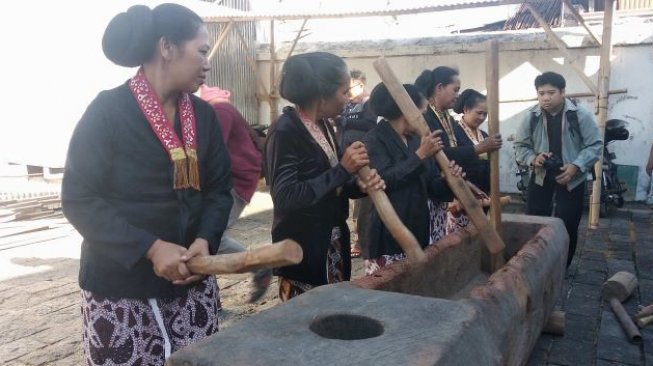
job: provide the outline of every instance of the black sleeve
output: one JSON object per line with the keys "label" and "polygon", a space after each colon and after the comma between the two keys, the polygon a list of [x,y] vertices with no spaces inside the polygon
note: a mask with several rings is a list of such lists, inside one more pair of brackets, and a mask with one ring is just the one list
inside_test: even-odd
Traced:
{"label": "black sleeve", "polygon": [[456,147],[446,147],[443,149],[445,153],[449,160],[454,160],[458,166],[461,166],[464,170],[466,166],[473,165],[478,158],[474,149],[474,146],[460,146]]}
{"label": "black sleeve", "polygon": [[367,196],[367,194],[361,191],[356,182],[356,177],[353,177],[343,185],[343,188],[342,193],[344,197],[351,199],[356,199],[361,198]]}
{"label": "black sleeve", "polygon": [[98,96],[90,105],[75,128],[69,145],[62,186],[62,208],[67,219],[89,244],[101,246],[98,250],[107,258],[121,264],[130,270],[146,253],[157,238],[154,234],[132,225],[113,208],[104,198],[102,192],[106,192],[105,185],[113,171],[112,162],[114,140],[111,127]]}
{"label": "black sleeve", "polygon": [[348,119],[346,124],[348,129],[351,129],[363,132],[367,132],[374,128],[376,126],[376,122],[365,118],[357,118],[355,119]]}
{"label": "black sleeve", "polygon": [[435,161],[431,161],[428,166],[427,171],[424,175],[424,177],[427,183],[427,188],[429,197],[439,202],[450,202],[454,200],[454,195],[447,183],[445,178],[441,176],[441,173],[436,164]]}
{"label": "black sleeve", "polygon": [[230,191],[232,187],[229,156],[224,143],[219,123],[214,113],[209,113],[211,120],[208,125],[207,136],[209,147],[204,166],[206,174],[202,182],[202,211],[199,230],[197,237],[205,239],[209,242],[209,249],[211,254],[216,254],[228,222],[229,216],[233,201]]}
{"label": "black sleeve", "polygon": [[417,174],[423,172],[423,162],[414,152],[410,153],[409,158],[398,163],[393,163],[387,151],[381,142],[374,136],[368,134],[364,141],[366,145],[370,162],[370,167],[375,169],[385,182],[387,190],[393,190],[405,183],[411,173]]}
{"label": "black sleeve", "polygon": [[276,208],[285,211],[302,209],[314,205],[329,193],[348,182],[351,176],[341,164],[327,170],[314,178],[306,180],[299,180],[299,166],[302,154],[295,142],[302,139],[290,130],[279,129],[271,133],[266,146],[266,160],[271,188],[271,193]]}

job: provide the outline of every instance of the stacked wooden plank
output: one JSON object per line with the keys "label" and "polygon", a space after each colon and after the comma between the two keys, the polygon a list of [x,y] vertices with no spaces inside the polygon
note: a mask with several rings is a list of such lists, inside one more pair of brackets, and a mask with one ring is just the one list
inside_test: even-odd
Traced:
{"label": "stacked wooden plank", "polygon": [[38,197],[0,201],[0,222],[4,222],[52,218],[62,217],[61,210],[61,200],[58,194],[54,194]]}
{"label": "stacked wooden plank", "polygon": [[74,228],[62,217],[60,218],[55,218],[31,220],[6,222],[0,224],[0,250],[10,249],[11,248],[39,243],[53,240],[69,236],[74,232]]}
{"label": "stacked wooden plank", "polygon": [[6,249],[48,241],[64,237],[72,234],[74,230],[63,216],[61,209],[61,200],[59,194],[49,194],[21,197],[0,201],[0,250]]}

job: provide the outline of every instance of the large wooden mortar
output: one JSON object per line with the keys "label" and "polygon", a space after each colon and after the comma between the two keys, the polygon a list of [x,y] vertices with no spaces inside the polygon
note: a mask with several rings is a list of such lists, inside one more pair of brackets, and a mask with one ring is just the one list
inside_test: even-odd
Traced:
{"label": "large wooden mortar", "polygon": [[565,269],[568,239],[564,226],[559,219],[507,214],[503,216],[506,264],[493,274],[484,273],[482,263],[490,254],[484,248],[478,234],[472,231],[448,236],[426,250],[427,266],[398,261],[373,275],[348,283],[324,286],[240,322],[198,343],[173,354],[166,364],[170,366],[245,365],[249,366],[286,365],[524,365],[553,309],[560,291]]}

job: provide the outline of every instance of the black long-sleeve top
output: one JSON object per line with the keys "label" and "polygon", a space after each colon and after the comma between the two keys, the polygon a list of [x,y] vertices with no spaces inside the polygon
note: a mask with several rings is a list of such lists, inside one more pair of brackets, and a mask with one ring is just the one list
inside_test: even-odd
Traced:
{"label": "black long-sleeve top", "polygon": [[[448,185],[440,175],[440,172],[433,158],[422,160],[415,154],[421,143],[420,137],[413,135],[408,135],[406,145],[399,135],[386,120],[382,120],[377,126],[366,135],[364,139],[370,159],[370,167],[376,169],[385,182],[386,186],[386,193],[398,216],[407,228],[412,232],[423,247],[427,246],[429,242],[429,210],[427,204],[429,198],[438,202],[452,201],[453,197]],[[373,211],[371,221],[369,247],[362,255],[366,258],[377,258],[383,255],[390,255],[402,253],[401,249],[382,222],[376,211]]]}
{"label": "black long-sleeve top", "polygon": [[[490,169],[489,160],[478,158],[468,163],[465,167],[466,179],[474,184],[486,193],[490,193]],[[460,128],[455,131],[459,147],[475,147],[474,143],[461,128]],[[488,138],[488,134],[484,131],[480,130],[484,138]]]}
{"label": "black long-sleeve top", "polygon": [[[79,282],[81,288],[105,296],[123,298],[175,297],[187,291],[187,286],[177,286],[154,274],[152,263],[145,256],[154,241],[160,239],[187,247],[198,237],[208,240],[211,254],[216,253],[227,222],[232,203],[229,157],[225,148],[216,116],[210,105],[191,95],[196,118],[196,133],[201,191],[191,189],[173,190],[173,166],[166,151],[151,128],[126,83],[114,89],[101,92],[89,106],[74,130],[69,147],[62,188],[63,213],[83,237],[80,263]],[[177,117],[175,129],[180,137],[180,122]]]}
{"label": "black long-sleeve top", "polygon": [[[313,285],[319,286],[327,283],[326,270],[327,254],[333,227],[339,227],[341,231],[341,255],[345,263],[345,278],[349,279],[351,270],[349,232],[346,222],[348,215],[348,199],[365,196],[358,188],[353,177],[339,164],[332,168],[325,153],[312,137],[293,108],[287,106],[278,120],[273,123],[268,134],[265,157],[267,177],[274,206],[274,219],[272,229],[272,238],[274,242],[289,238],[298,242],[302,248],[304,257],[300,264],[276,269],[275,273],[281,276]],[[330,141],[335,141],[335,134],[329,124],[322,121],[317,121],[323,132],[331,137]],[[339,159],[342,155],[339,146],[335,146]]]}

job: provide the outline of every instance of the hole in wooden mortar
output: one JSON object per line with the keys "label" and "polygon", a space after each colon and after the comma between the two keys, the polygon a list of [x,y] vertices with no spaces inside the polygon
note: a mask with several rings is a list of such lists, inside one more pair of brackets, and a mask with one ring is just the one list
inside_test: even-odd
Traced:
{"label": "hole in wooden mortar", "polygon": [[383,324],[378,320],[364,316],[349,314],[331,314],[333,315],[322,316],[317,318],[310,324],[309,329],[313,332],[320,336],[328,339],[351,340],[356,340],[372,338],[380,336],[384,331]]}

